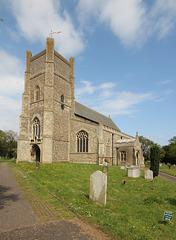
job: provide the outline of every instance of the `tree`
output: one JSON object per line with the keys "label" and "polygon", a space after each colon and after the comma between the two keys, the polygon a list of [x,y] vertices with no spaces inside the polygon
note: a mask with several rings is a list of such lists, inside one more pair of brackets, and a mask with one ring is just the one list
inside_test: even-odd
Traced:
{"label": "tree", "polygon": [[176,144],[176,136],[175,136],[169,140],[170,146],[172,144]]}
{"label": "tree", "polygon": [[0,132],[0,156],[4,156],[3,157],[6,155],[6,136],[5,131],[4,133],[1,129]]}
{"label": "tree", "polygon": [[153,172],[153,177],[154,177],[158,176],[159,170],[159,163],[161,159],[160,154],[160,150],[158,146],[156,145],[152,147],[151,146],[150,153],[151,165],[150,170],[154,171]]}
{"label": "tree", "polygon": [[15,157],[16,159],[17,151],[17,133],[11,130],[3,132],[4,131],[0,130],[0,156],[12,158]]}
{"label": "tree", "polygon": [[139,140],[141,144],[141,148],[142,148],[145,161],[149,161],[151,160],[150,157],[150,151],[151,147],[158,146],[158,147],[160,151],[160,156],[162,160],[165,156],[165,152],[163,148],[157,144],[153,142],[153,141],[146,138],[142,136],[139,136]]}

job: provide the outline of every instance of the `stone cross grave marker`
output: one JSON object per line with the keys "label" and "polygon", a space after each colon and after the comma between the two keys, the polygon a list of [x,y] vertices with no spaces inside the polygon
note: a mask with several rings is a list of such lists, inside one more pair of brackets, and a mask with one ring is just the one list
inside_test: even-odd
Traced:
{"label": "stone cross grave marker", "polygon": [[106,201],[107,187],[107,176],[103,173],[100,171],[95,171],[90,177],[90,187],[89,198],[95,201],[97,201],[102,204],[106,205]]}
{"label": "stone cross grave marker", "polygon": [[151,170],[146,170],[145,173],[145,179],[151,179],[152,181],[153,177],[153,171]]}

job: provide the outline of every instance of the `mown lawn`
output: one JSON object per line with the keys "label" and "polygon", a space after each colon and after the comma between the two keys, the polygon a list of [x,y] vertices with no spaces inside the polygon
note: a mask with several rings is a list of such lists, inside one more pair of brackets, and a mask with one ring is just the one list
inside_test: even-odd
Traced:
{"label": "mown lawn", "polygon": [[[62,163],[54,164],[44,164],[40,163],[40,170],[36,170],[35,163],[19,163],[14,166],[24,171],[26,176],[30,176],[34,178],[43,185],[45,186],[75,212],[84,217],[89,222],[95,223],[103,230],[115,239],[176,239],[176,185],[175,183],[160,177],[156,177],[152,183],[150,180],[145,180],[143,176],[137,179],[131,178],[126,178],[126,170],[121,170],[116,166],[110,166],[108,176],[107,206],[102,205],[89,199],[89,187],[90,175],[97,170],[101,170],[101,166],[84,164]],[[164,210],[173,211],[173,218],[172,222],[164,222],[163,220]],[[125,185],[122,182],[125,178],[127,181]]]}
{"label": "mown lawn", "polygon": [[169,167],[166,165],[161,167],[160,166],[159,171],[160,171],[164,173],[170,174],[171,175],[176,176],[176,166],[172,166],[170,170]]}

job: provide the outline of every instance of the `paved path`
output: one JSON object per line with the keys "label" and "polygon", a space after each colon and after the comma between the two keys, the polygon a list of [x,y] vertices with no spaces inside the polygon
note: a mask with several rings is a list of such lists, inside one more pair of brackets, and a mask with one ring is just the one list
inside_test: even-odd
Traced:
{"label": "paved path", "polygon": [[169,180],[176,182],[176,177],[162,172],[159,172],[159,175]]}
{"label": "paved path", "polygon": [[[7,163],[2,163],[0,167],[0,231],[0,240],[56,240],[54,239],[61,240],[102,240],[109,239],[107,236],[97,229],[78,220],[66,221],[54,221],[52,219],[46,223],[42,224],[38,220],[35,214],[27,203],[10,169],[9,168]],[[40,207],[44,214],[48,215],[46,208],[48,211],[48,205],[44,206],[40,206]],[[35,195],[32,196],[35,197]]]}
{"label": "paved path", "polygon": [[30,225],[34,225],[37,221],[35,216],[31,209],[24,199],[23,195],[19,188],[17,183],[11,171],[8,167],[7,163],[3,163],[1,164],[0,175],[0,232],[3,231],[14,229],[19,227],[19,228]]}

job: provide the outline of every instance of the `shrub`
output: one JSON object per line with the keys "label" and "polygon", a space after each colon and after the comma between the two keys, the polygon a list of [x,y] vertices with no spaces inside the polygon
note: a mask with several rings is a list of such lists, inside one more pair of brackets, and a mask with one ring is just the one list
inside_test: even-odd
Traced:
{"label": "shrub", "polygon": [[151,161],[151,165],[150,170],[154,171],[153,172],[153,177],[159,176],[158,175],[159,171],[160,155],[160,151],[158,146],[153,146],[152,148],[151,146],[150,153]]}

